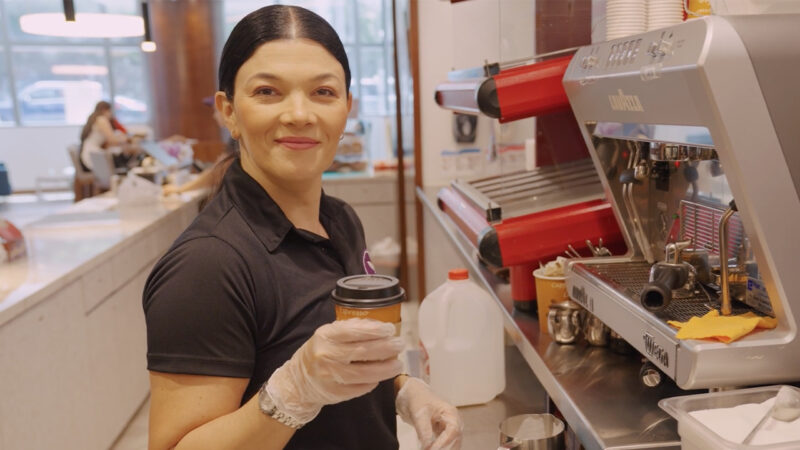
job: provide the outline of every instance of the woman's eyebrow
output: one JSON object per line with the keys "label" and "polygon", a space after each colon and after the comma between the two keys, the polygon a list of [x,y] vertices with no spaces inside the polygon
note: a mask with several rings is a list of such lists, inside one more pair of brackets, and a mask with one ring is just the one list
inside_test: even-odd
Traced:
{"label": "woman's eyebrow", "polygon": [[282,78],[274,74],[273,74],[266,72],[260,72],[255,74],[250,77],[250,80],[257,79],[261,79],[278,81],[282,80]]}
{"label": "woman's eyebrow", "polygon": [[[272,81],[282,81],[283,78],[275,74],[267,72],[259,72],[250,77],[251,80],[256,79],[260,79]],[[315,76],[309,79],[311,80],[309,81],[318,82],[328,79],[334,79],[339,80],[339,78],[336,74],[327,72]]]}
{"label": "woman's eyebrow", "polygon": [[340,80],[338,76],[332,73],[323,73],[312,78],[311,80],[317,82],[325,80],[331,78],[338,80]]}

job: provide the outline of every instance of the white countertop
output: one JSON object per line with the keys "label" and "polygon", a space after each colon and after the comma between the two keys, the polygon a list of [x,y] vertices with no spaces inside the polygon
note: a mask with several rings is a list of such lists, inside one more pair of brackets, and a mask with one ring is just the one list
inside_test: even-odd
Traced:
{"label": "white countertop", "polygon": [[[27,224],[21,230],[25,239],[27,252],[25,256],[13,261],[0,264],[0,327],[7,322],[100,265],[113,262],[112,273],[124,268],[127,262],[138,264],[166,248],[171,243],[159,242],[159,233],[151,233],[158,227],[163,225],[167,217],[174,213],[180,213],[196,215],[198,202],[204,193],[198,191],[180,196],[172,196],[146,206],[118,206],[115,197],[102,196],[86,199],[50,215]],[[118,254],[118,258],[109,259]]]}

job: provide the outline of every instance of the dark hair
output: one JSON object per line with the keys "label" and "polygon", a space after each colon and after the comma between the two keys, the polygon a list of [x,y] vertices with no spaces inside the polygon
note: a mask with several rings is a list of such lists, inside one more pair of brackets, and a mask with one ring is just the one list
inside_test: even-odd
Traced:
{"label": "dark hair", "polygon": [[86,123],[82,129],[80,136],[81,143],[87,138],[91,131],[93,125],[99,115],[103,113],[112,109],[112,105],[106,101],[101,101],[96,104],[94,111],[88,118]]}
{"label": "dark hair", "polygon": [[224,91],[229,98],[233,98],[235,77],[240,68],[262,44],[279,39],[309,39],[321,45],[342,65],[345,75],[346,92],[349,94],[351,75],[348,59],[341,41],[337,33],[327,21],[313,12],[297,6],[279,5],[271,5],[259,9],[250,13],[237,23],[227,40],[223,49],[218,74],[220,91]]}

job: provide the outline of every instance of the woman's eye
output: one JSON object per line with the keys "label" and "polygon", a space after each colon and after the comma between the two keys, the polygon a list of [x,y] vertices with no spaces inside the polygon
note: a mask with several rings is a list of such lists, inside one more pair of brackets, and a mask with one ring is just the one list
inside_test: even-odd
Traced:
{"label": "woman's eye", "polygon": [[329,88],[321,88],[316,91],[320,95],[336,97],[336,93],[333,89]]}
{"label": "woman's eye", "polygon": [[278,92],[275,89],[267,87],[264,87],[256,89],[255,94],[258,95],[265,95],[269,96],[274,95]]}

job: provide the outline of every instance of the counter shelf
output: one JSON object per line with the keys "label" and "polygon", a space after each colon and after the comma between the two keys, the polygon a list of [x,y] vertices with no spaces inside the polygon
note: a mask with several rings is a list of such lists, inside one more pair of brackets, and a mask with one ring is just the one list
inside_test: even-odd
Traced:
{"label": "counter shelf", "polygon": [[[153,204],[136,206],[121,206],[109,195],[86,199],[28,223],[22,227],[27,249],[26,256],[0,265],[0,358],[3,366],[0,375],[0,449],[109,449],[148,396],[149,386],[146,364],[146,330],[142,306],[142,292],[151,268],[196,216],[203,192],[195,191],[176,197],[165,198]],[[3,208],[6,218],[32,218],[23,208]]]}
{"label": "counter shelf", "polygon": [[503,313],[505,330],[545,390],[548,396],[562,414],[586,449],[651,449],[680,448],[680,438],[677,432],[677,422],[657,406],[659,399],[687,394],[668,379],[656,388],[645,388],[640,380],[639,373],[642,362],[635,357],[619,355],[604,347],[593,347],[586,344],[562,345],[553,342],[548,335],[540,333],[537,316],[514,310],[510,286],[478,262],[476,249],[461,233],[457,227],[436,205],[436,190],[424,190],[418,187],[417,196],[425,208],[438,223],[459,252],[474,278],[487,289]]}

